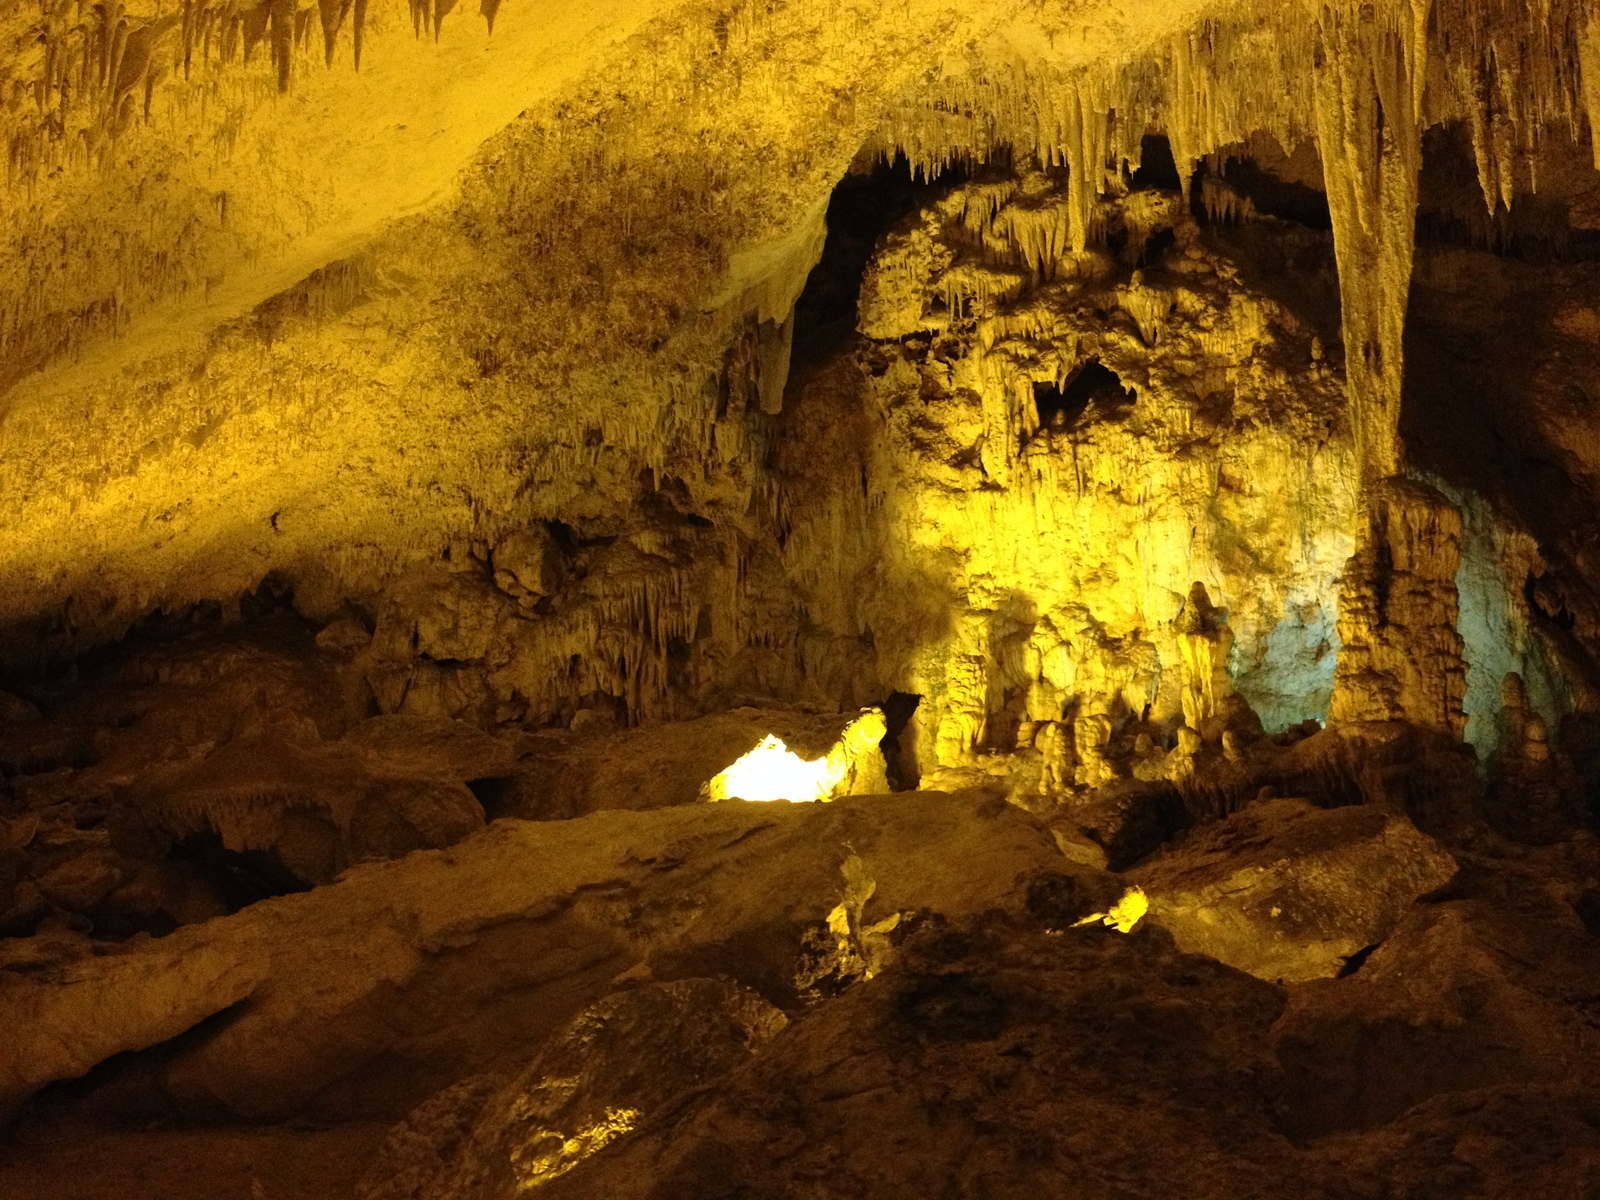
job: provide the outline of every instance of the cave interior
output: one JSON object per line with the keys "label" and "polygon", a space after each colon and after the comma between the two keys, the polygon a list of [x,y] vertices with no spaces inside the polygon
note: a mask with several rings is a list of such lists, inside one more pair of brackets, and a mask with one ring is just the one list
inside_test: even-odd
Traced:
{"label": "cave interior", "polygon": [[915,0],[881,8],[808,0],[592,0],[584,5],[390,0],[24,0],[0,14],[0,713],[0,1196],[47,1200],[843,1200],[1160,1197],[1391,1200],[1600,1198],[1600,4],[1593,0],[1194,0]]}

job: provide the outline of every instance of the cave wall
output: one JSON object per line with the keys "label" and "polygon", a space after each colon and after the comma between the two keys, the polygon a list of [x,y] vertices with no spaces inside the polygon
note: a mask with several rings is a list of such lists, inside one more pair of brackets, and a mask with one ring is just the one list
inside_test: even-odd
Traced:
{"label": "cave wall", "polygon": [[[1588,139],[1587,9],[1561,3],[1540,23],[1518,10],[1407,4],[1262,14],[1245,7],[1103,5],[1071,19],[925,4],[915,20],[821,5],[680,7],[650,17],[624,4],[536,25],[502,13],[492,36],[462,15],[415,39],[408,12],[372,10],[360,73],[322,67],[315,30],[225,65],[183,25],[148,34],[144,75],[101,64],[101,109],[45,99],[33,84],[92,46],[56,29],[7,66],[13,162],[0,489],[0,622],[8,664],[43,669],[150,616],[212,605],[235,621],[241,597],[265,587],[320,623],[346,617],[377,709],[559,722],[594,704],[633,721],[686,715],[753,696],[852,705],[899,691],[931,697],[917,734],[932,757],[947,708],[968,748],[1003,747],[1013,725],[1065,714],[1077,698],[1170,722],[1180,716],[1179,619],[1195,581],[1228,616],[1231,679],[1273,729],[1326,713],[1340,573],[1378,526],[1362,514],[1374,481],[1411,468],[1398,423],[1410,251],[1417,204],[1477,234],[1506,224]],[[797,299],[824,246],[829,192],[879,156],[900,157],[922,181],[1009,163],[888,236],[867,274],[855,362],[810,360],[787,389]],[[1490,534],[1468,517],[1471,636],[1563,641],[1538,703],[1581,707],[1591,631],[1587,558],[1545,554],[1551,534],[1501,503]],[[1350,713],[1411,716],[1409,695],[1427,696],[1445,730],[1465,721],[1453,599],[1435,614],[1443,674]],[[1074,431],[1036,428],[1094,360],[1132,396]],[[1380,675],[1411,654],[1382,614],[1355,637]],[[1424,172],[1426,141],[1453,128],[1467,167]],[[1272,207],[1290,193],[1332,229],[1279,228]],[[1139,185],[1150,132],[1164,132],[1172,177]],[[1520,594],[1528,571],[1576,596],[1547,603]],[[1471,503],[1425,451],[1416,460],[1459,506]],[[1527,648],[1480,656],[1539,676]],[[452,83],[427,99],[406,83],[428,70]],[[79,138],[50,140],[52,103]],[[1586,211],[1568,188],[1564,224],[1575,229]],[[33,46],[20,16],[5,30],[13,46]],[[1571,617],[1552,633],[1528,605]],[[1443,258],[1422,249],[1423,286]]]}

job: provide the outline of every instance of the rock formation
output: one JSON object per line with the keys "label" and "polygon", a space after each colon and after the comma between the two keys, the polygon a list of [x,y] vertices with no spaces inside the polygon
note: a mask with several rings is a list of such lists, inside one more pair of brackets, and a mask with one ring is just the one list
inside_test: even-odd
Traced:
{"label": "rock formation", "polygon": [[1600,927],[1600,8],[1594,0],[1257,0],[647,4],[616,0],[538,8],[492,0],[25,0],[0,13],[0,1088],[0,1194],[333,1197],[1029,1195],[1584,1196],[1600,1186],[1591,943]]}

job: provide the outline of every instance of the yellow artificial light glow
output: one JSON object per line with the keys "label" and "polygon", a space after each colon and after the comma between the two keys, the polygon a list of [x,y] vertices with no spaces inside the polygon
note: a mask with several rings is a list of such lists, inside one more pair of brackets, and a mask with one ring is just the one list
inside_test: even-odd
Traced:
{"label": "yellow artificial light glow", "polygon": [[530,1138],[527,1146],[512,1155],[518,1177],[518,1191],[528,1191],[559,1177],[608,1144],[634,1128],[640,1116],[638,1109],[608,1108],[601,1119],[569,1136],[553,1130],[540,1130]]}
{"label": "yellow artificial light glow", "polygon": [[789,749],[777,736],[768,735],[758,745],[713,779],[710,790],[712,799],[740,799],[750,801],[775,801],[812,802],[827,799],[839,782],[840,774],[828,757],[807,762]]}
{"label": "yellow artificial light glow", "polygon": [[1149,900],[1143,889],[1136,887],[1126,892],[1107,913],[1095,913],[1075,923],[1074,928],[1099,923],[1112,927],[1125,934],[1130,932],[1149,911]]}

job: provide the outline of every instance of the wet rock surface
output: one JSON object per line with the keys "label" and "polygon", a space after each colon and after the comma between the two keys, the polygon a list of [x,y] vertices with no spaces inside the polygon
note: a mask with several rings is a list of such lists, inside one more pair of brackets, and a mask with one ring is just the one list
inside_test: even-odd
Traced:
{"label": "wet rock surface", "polygon": [[585,1010],[510,1081],[496,1086],[494,1076],[473,1078],[432,1098],[395,1129],[358,1188],[359,1200],[442,1200],[515,1196],[562,1176],[652,1115],[658,1115],[737,1067],[788,1023],[784,1014],[754,994],[724,981],[693,979],[664,984],[647,983],[615,993]]}

